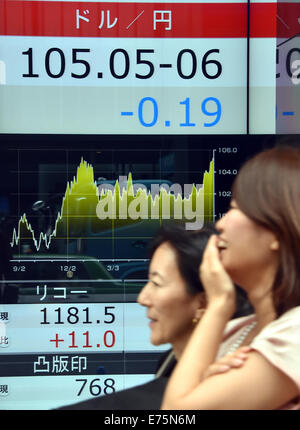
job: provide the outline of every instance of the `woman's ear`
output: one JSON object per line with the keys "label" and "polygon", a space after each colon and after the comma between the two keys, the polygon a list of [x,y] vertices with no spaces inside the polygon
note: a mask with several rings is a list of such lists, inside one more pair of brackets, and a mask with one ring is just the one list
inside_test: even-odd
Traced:
{"label": "woman's ear", "polygon": [[199,322],[203,315],[205,311],[206,307],[206,301],[205,294],[204,292],[202,293],[198,293],[197,298],[197,308],[196,308],[193,320],[192,319],[193,324],[197,324]]}
{"label": "woman's ear", "polygon": [[195,325],[196,324],[200,321],[202,317],[205,312],[205,308],[198,308],[195,313],[195,315],[192,321]]}
{"label": "woman's ear", "polygon": [[207,303],[206,302],[206,296],[205,292],[201,292],[199,295],[199,301],[200,307],[205,308],[206,308]]}
{"label": "woman's ear", "polygon": [[198,294],[198,298],[197,303],[198,301],[198,306],[196,312],[196,317],[198,312],[201,316],[203,314],[203,310],[205,310],[206,306],[206,296],[204,292],[202,292]]}

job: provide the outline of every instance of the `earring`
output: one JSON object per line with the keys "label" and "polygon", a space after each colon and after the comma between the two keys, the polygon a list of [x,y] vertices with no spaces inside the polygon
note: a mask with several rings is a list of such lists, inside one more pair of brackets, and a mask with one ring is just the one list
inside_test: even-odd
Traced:
{"label": "earring", "polygon": [[192,323],[195,325],[200,321],[205,311],[205,309],[198,309],[197,312],[197,316],[198,314],[197,318],[196,316],[192,319]]}
{"label": "earring", "polygon": [[279,241],[278,240],[274,240],[271,245],[270,248],[272,251],[278,251],[280,246],[279,243]]}

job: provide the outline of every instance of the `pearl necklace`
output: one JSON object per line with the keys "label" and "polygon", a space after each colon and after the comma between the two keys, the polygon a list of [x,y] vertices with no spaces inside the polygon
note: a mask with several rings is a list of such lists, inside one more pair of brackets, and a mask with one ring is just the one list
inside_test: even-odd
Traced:
{"label": "pearl necklace", "polygon": [[240,336],[235,343],[231,346],[226,355],[228,354],[232,354],[235,350],[237,350],[247,336],[257,323],[256,321],[253,321],[251,324],[247,325],[243,331]]}

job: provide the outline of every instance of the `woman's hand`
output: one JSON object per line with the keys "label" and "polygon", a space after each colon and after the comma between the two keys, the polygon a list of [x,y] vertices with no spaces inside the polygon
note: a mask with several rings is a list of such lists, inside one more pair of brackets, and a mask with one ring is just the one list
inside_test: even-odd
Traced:
{"label": "woman's hand", "polygon": [[233,354],[227,355],[223,357],[214,363],[209,366],[203,377],[205,379],[211,376],[227,372],[228,371],[233,368],[241,368],[248,357],[248,353],[251,351],[251,347],[247,346],[243,346],[235,351]]}
{"label": "woman's hand", "polygon": [[231,317],[235,310],[235,304],[236,296],[234,284],[224,268],[220,259],[220,253],[217,245],[218,239],[218,235],[212,235],[209,240],[204,252],[202,262],[199,269],[200,278],[206,294],[207,306],[209,307],[213,305],[221,306],[221,308],[228,315],[228,319]]}

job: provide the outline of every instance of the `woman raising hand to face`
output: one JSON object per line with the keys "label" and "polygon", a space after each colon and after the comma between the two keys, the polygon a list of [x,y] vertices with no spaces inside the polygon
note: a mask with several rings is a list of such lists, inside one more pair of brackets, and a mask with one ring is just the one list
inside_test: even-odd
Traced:
{"label": "woman raising hand to face", "polygon": [[225,270],[221,262],[219,252],[218,245],[219,239],[217,235],[213,235],[208,242],[203,258],[202,264],[200,265],[199,274],[205,290],[206,296],[207,306],[220,306],[224,305],[224,309],[230,318],[235,311],[236,294],[234,285],[231,279]]}
{"label": "woman raising hand to face", "polygon": [[[201,280],[205,290],[207,303],[206,311],[194,332],[168,384],[163,403],[162,409],[285,409],[300,408],[298,401],[300,392],[300,367],[298,361],[300,353],[300,271],[298,263],[300,252],[300,223],[298,219],[300,211],[300,151],[293,148],[279,147],[261,153],[246,163],[240,171],[233,188],[233,199],[229,212],[215,225],[220,235],[211,237],[205,251],[200,270]],[[242,367],[205,378],[207,370],[214,363],[244,345],[252,346],[248,358]],[[234,283],[244,288],[255,314],[246,317],[231,320],[235,310],[235,294]]]}

